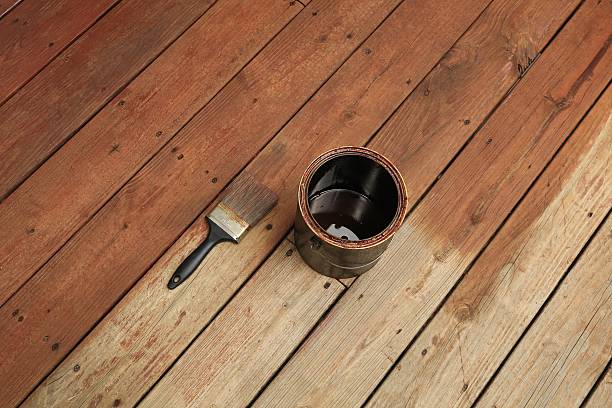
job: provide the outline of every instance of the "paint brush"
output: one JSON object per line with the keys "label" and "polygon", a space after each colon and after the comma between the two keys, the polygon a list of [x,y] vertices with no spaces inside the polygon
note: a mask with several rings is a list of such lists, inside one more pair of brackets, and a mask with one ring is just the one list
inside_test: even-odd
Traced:
{"label": "paint brush", "polygon": [[275,205],[278,199],[275,193],[262,184],[257,182],[253,177],[243,174],[235,179],[227,189],[225,196],[206,218],[209,232],[207,237],[179,266],[168,283],[168,289],[174,289],[187,279],[198,267],[205,257],[215,245],[221,242],[232,242],[237,244],[250,228],[263,218]]}

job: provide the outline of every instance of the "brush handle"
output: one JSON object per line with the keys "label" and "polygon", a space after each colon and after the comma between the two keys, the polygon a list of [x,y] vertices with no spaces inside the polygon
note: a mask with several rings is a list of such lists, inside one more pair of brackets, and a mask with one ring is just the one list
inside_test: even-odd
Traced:
{"label": "brush handle", "polygon": [[214,222],[207,218],[206,219],[208,224],[209,230],[208,236],[180,265],[174,273],[167,285],[169,289],[174,289],[186,280],[198,267],[205,257],[216,244],[229,241],[236,243],[238,242],[228,234]]}

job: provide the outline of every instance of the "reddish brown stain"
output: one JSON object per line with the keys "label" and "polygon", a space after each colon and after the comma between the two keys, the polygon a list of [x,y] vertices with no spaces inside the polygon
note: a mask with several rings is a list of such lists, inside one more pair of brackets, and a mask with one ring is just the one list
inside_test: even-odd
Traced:
{"label": "reddish brown stain", "polygon": [[103,396],[102,394],[97,394],[90,402],[88,406],[90,407],[88,408],[93,408],[97,407],[102,400]]}
{"label": "reddish brown stain", "polygon": [[183,319],[186,315],[186,311],[182,310],[184,311],[181,311],[177,320],[174,325],[174,327],[178,327],[181,323]]}

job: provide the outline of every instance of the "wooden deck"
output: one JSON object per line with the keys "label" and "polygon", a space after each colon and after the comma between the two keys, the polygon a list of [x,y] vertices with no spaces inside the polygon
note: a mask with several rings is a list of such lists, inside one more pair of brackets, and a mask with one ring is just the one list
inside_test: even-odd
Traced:
{"label": "wooden deck", "polygon": [[[611,407],[612,399],[610,364],[612,353],[612,50],[612,0],[311,0],[96,0],[0,0],[0,406],[314,407],[541,407]],[[308,163],[321,152],[342,145],[365,145],[387,156],[401,171],[408,187],[409,216],[376,267],[357,279],[336,280],[314,273],[301,259],[291,240],[298,182]],[[218,245],[190,280],[171,292],[165,285],[177,266],[208,232],[203,217],[240,173],[247,173],[279,194],[279,204],[237,245]]]}

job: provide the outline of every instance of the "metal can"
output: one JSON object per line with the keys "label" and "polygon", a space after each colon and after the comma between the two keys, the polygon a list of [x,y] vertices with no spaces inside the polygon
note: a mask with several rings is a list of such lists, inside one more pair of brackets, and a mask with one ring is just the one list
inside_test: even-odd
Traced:
{"label": "metal can", "polygon": [[402,224],[407,212],[407,196],[405,184],[399,170],[384,156],[369,149],[361,147],[340,147],[324,153],[315,159],[307,168],[301,179],[298,191],[298,206],[294,231],[296,247],[306,263],[320,274],[336,278],[348,278],[360,275],[374,266],[390,243],[392,237]]}

